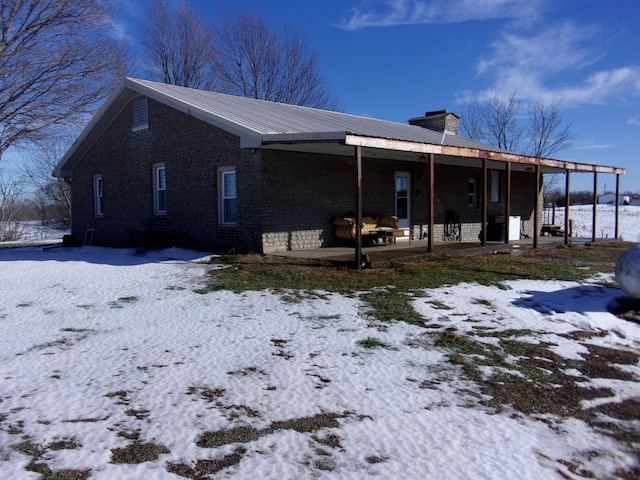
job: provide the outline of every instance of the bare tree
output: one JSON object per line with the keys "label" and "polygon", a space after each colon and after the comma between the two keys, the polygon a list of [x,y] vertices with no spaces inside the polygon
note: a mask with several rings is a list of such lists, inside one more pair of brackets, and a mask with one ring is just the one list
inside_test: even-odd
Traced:
{"label": "bare tree", "polygon": [[481,104],[476,101],[469,102],[463,111],[461,126],[463,133],[473,140],[481,141],[509,151],[539,157],[548,157],[572,144],[575,135],[571,132],[571,125],[564,122],[560,114],[558,102],[547,103],[541,99],[527,104],[528,119],[520,116],[521,105],[514,92],[507,97],[502,97],[497,94],[487,104]]}
{"label": "bare tree", "polygon": [[502,97],[497,94],[486,104],[481,104],[476,101],[470,102],[463,110],[461,125],[462,132],[473,140],[480,141],[513,152],[518,152],[521,148],[522,141],[525,133],[525,128],[518,121],[518,114],[521,106],[514,91],[509,97]]}
{"label": "bare tree", "polygon": [[62,178],[53,178],[51,173],[70,145],[73,139],[67,136],[56,136],[37,143],[31,154],[31,161],[24,166],[24,175],[35,188],[33,200],[39,212],[41,220],[46,223],[53,222],[58,226],[69,226],[71,211],[71,202],[70,185]]}
{"label": "bare tree", "polygon": [[216,78],[213,57],[213,33],[211,28],[205,25],[196,11],[183,3],[177,5],[174,12],[168,6],[166,0],[157,0],[150,3],[146,12],[147,22],[142,29],[142,43],[144,54],[146,75],[151,79],[174,85],[210,90],[216,85]]}
{"label": "bare tree", "polygon": [[26,206],[24,191],[25,187],[24,181],[6,177],[1,169],[0,172],[0,242],[19,240],[23,232],[23,227],[20,221],[22,218],[22,213]]}
{"label": "bare tree", "polygon": [[563,124],[563,120],[559,112],[559,105],[557,102],[545,103],[542,99],[535,102],[528,103],[529,122],[528,129],[529,142],[526,152],[531,155],[537,157],[550,157],[557,152],[572,145],[575,136],[571,131],[571,124]]}
{"label": "bare tree", "polygon": [[115,81],[121,78],[126,69],[126,48],[108,35],[111,24],[108,6],[109,2],[98,0],[0,0],[0,160],[6,148],[42,138],[57,127],[73,125],[94,108],[96,102],[113,89]]}
{"label": "bare tree", "polygon": [[217,69],[221,80],[220,91],[241,96],[284,103],[328,109],[338,109],[338,102],[329,92],[320,73],[317,54],[309,52],[303,39],[299,33],[287,28],[281,36],[269,29],[265,19],[258,14],[239,12],[231,16],[223,15],[217,28],[215,40]]}

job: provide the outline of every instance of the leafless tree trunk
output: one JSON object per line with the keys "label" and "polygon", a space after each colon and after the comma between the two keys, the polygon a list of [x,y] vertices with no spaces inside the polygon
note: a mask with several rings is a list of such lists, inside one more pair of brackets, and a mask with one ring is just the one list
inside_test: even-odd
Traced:
{"label": "leafless tree trunk", "polygon": [[281,36],[270,30],[264,18],[257,14],[239,12],[232,16],[222,16],[218,25],[215,38],[217,69],[221,80],[220,91],[227,93],[259,99],[318,108],[337,109],[339,104],[329,92],[320,73],[317,56],[314,52],[309,52],[302,37],[298,32],[288,29]]}
{"label": "leafless tree trunk", "polygon": [[68,127],[82,120],[95,107],[95,103],[112,90],[115,82],[123,76],[126,68],[126,48],[107,34],[111,26],[108,8],[109,3],[101,0],[0,0],[0,160],[6,148],[42,138],[58,127]]}
{"label": "leafless tree trunk", "polygon": [[529,121],[528,130],[529,144],[525,152],[536,157],[550,157],[557,152],[570,146],[573,142],[575,136],[571,131],[571,124],[564,124],[561,116],[559,112],[559,105],[557,102],[547,103],[541,100],[536,101],[528,104]]}
{"label": "leafless tree trunk", "polygon": [[526,129],[518,121],[518,114],[521,107],[514,91],[509,97],[502,97],[497,94],[486,104],[481,104],[476,101],[469,103],[463,110],[461,122],[461,128],[464,134],[474,140],[482,142],[513,152],[521,151],[521,143]]}
{"label": "leafless tree trunk", "polygon": [[36,144],[36,148],[32,151],[31,160],[24,168],[24,176],[29,179],[36,189],[34,201],[39,211],[41,220],[45,222],[53,222],[58,226],[69,226],[71,211],[71,198],[70,185],[62,178],[52,178],[52,173],[57,163],[71,144],[73,139],[66,136],[60,136],[50,138]]}
{"label": "leafless tree trunk", "polygon": [[513,152],[539,157],[548,157],[572,144],[575,135],[571,132],[571,125],[564,123],[559,111],[559,103],[547,103],[541,100],[527,104],[528,120],[521,120],[520,115],[521,106],[514,91],[509,97],[502,97],[496,94],[493,99],[486,104],[481,104],[476,101],[470,102],[463,110],[461,122],[462,133],[474,140],[483,142]]}
{"label": "leafless tree trunk", "polygon": [[19,240],[22,234],[23,228],[20,222],[22,212],[26,205],[24,197],[24,183],[20,180],[14,180],[6,178],[0,169],[0,242]]}
{"label": "leafless tree trunk", "polygon": [[205,25],[196,11],[184,3],[178,4],[174,12],[168,6],[166,0],[157,0],[150,3],[146,12],[147,22],[142,29],[143,37],[142,43],[144,51],[145,69],[147,76],[151,79],[174,85],[210,90],[216,86],[216,77],[213,58],[213,43],[212,28]]}

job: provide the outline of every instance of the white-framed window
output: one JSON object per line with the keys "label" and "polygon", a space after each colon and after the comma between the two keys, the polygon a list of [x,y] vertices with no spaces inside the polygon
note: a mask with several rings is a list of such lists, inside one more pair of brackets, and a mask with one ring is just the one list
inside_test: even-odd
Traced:
{"label": "white-framed window", "polygon": [[154,213],[157,215],[165,215],[167,212],[167,188],[166,169],[164,163],[157,163],[153,165],[153,181],[154,203]]}
{"label": "white-framed window", "polygon": [[146,96],[140,96],[133,99],[133,131],[137,131],[149,128],[148,113],[148,101]]}
{"label": "white-framed window", "polygon": [[94,209],[94,215],[97,217],[103,217],[103,178],[101,174],[97,174],[93,176]]}
{"label": "white-framed window", "polygon": [[228,166],[218,168],[218,187],[219,223],[222,225],[237,225],[238,208],[237,207],[236,172],[235,166]]}
{"label": "white-framed window", "polygon": [[489,170],[490,178],[490,202],[495,203],[500,202],[500,175],[498,170]]}
{"label": "white-framed window", "polygon": [[468,206],[471,207],[477,207],[477,180],[474,178],[469,178],[468,181]]}

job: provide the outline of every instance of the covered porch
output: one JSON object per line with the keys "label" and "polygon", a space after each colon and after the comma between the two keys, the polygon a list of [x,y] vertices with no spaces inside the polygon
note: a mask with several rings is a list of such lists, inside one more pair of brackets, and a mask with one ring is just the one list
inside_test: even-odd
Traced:
{"label": "covered porch", "polygon": [[[309,251],[290,251],[277,253],[288,256],[305,258],[324,258],[337,261],[351,262],[357,267],[393,260],[417,258],[429,253],[461,252],[466,250],[485,251],[500,251],[570,243],[577,240],[570,237],[569,211],[565,216],[565,224],[557,227],[556,232],[562,232],[563,237],[542,237],[542,187],[544,174],[563,174],[565,178],[565,204],[570,205],[571,177],[573,173],[593,174],[593,237],[588,241],[597,241],[596,214],[598,174],[612,174],[616,176],[616,198],[619,198],[619,177],[625,173],[624,169],[609,166],[586,164],[514,154],[498,150],[471,148],[465,144],[466,139],[443,133],[442,144],[436,144],[352,134],[347,132],[329,132],[310,135],[300,134],[286,134],[264,135],[261,148],[347,157],[352,157],[353,185],[353,210],[356,224],[361,225],[366,206],[363,202],[363,193],[368,188],[363,183],[363,174],[370,164],[382,161],[411,163],[413,171],[418,171],[426,192],[411,205],[413,219],[420,217],[419,221],[411,221],[407,230],[408,238],[391,246],[365,246],[358,228],[352,246],[322,248]],[[473,192],[477,199],[477,242],[459,238],[455,241],[443,241],[443,211],[436,213],[437,191],[439,196],[448,188],[447,179],[435,174],[438,169],[474,169],[478,177],[477,191]],[[529,222],[531,234],[514,239],[510,236],[512,216],[514,200],[531,206]],[[497,216],[501,218],[506,233],[498,242],[491,236],[490,225]],[[502,193],[498,212],[495,204],[490,207],[490,190],[496,178]],[[526,189],[522,189],[522,181],[514,191],[512,182],[515,177],[526,179]],[[616,202],[616,225],[614,238],[618,238],[618,206]],[[493,177],[490,172],[499,172],[499,176]],[[446,205],[439,205],[440,210],[446,209]]]}
{"label": "covered porch", "polygon": [[[484,246],[477,242],[436,242],[430,250],[425,241],[411,242],[399,242],[394,245],[374,245],[362,247],[361,268],[374,268],[383,267],[395,262],[408,262],[421,260],[430,255],[444,255],[448,256],[480,254],[486,253],[495,254],[517,254],[533,248],[530,238],[506,243],[501,241],[488,241]],[[314,249],[281,251],[271,255],[295,259],[313,260],[324,261],[345,265],[353,265],[354,260],[353,255],[354,247],[344,246],[337,247],[323,247]],[[540,237],[537,248],[548,248],[563,245],[565,240],[560,237],[545,237]],[[584,243],[592,240],[585,238],[573,238],[572,243]],[[601,239],[605,241],[611,241],[611,239]]]}

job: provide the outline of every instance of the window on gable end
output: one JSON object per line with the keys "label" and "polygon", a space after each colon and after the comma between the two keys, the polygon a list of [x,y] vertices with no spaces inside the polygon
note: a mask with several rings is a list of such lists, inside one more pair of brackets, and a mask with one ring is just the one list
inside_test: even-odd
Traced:
{"label": "window on gable end", "polygon": [[148,100],[146,96],[142,96],[134,98],[133,103],[133,131],[137,131],[149,128],[148,111]]}

